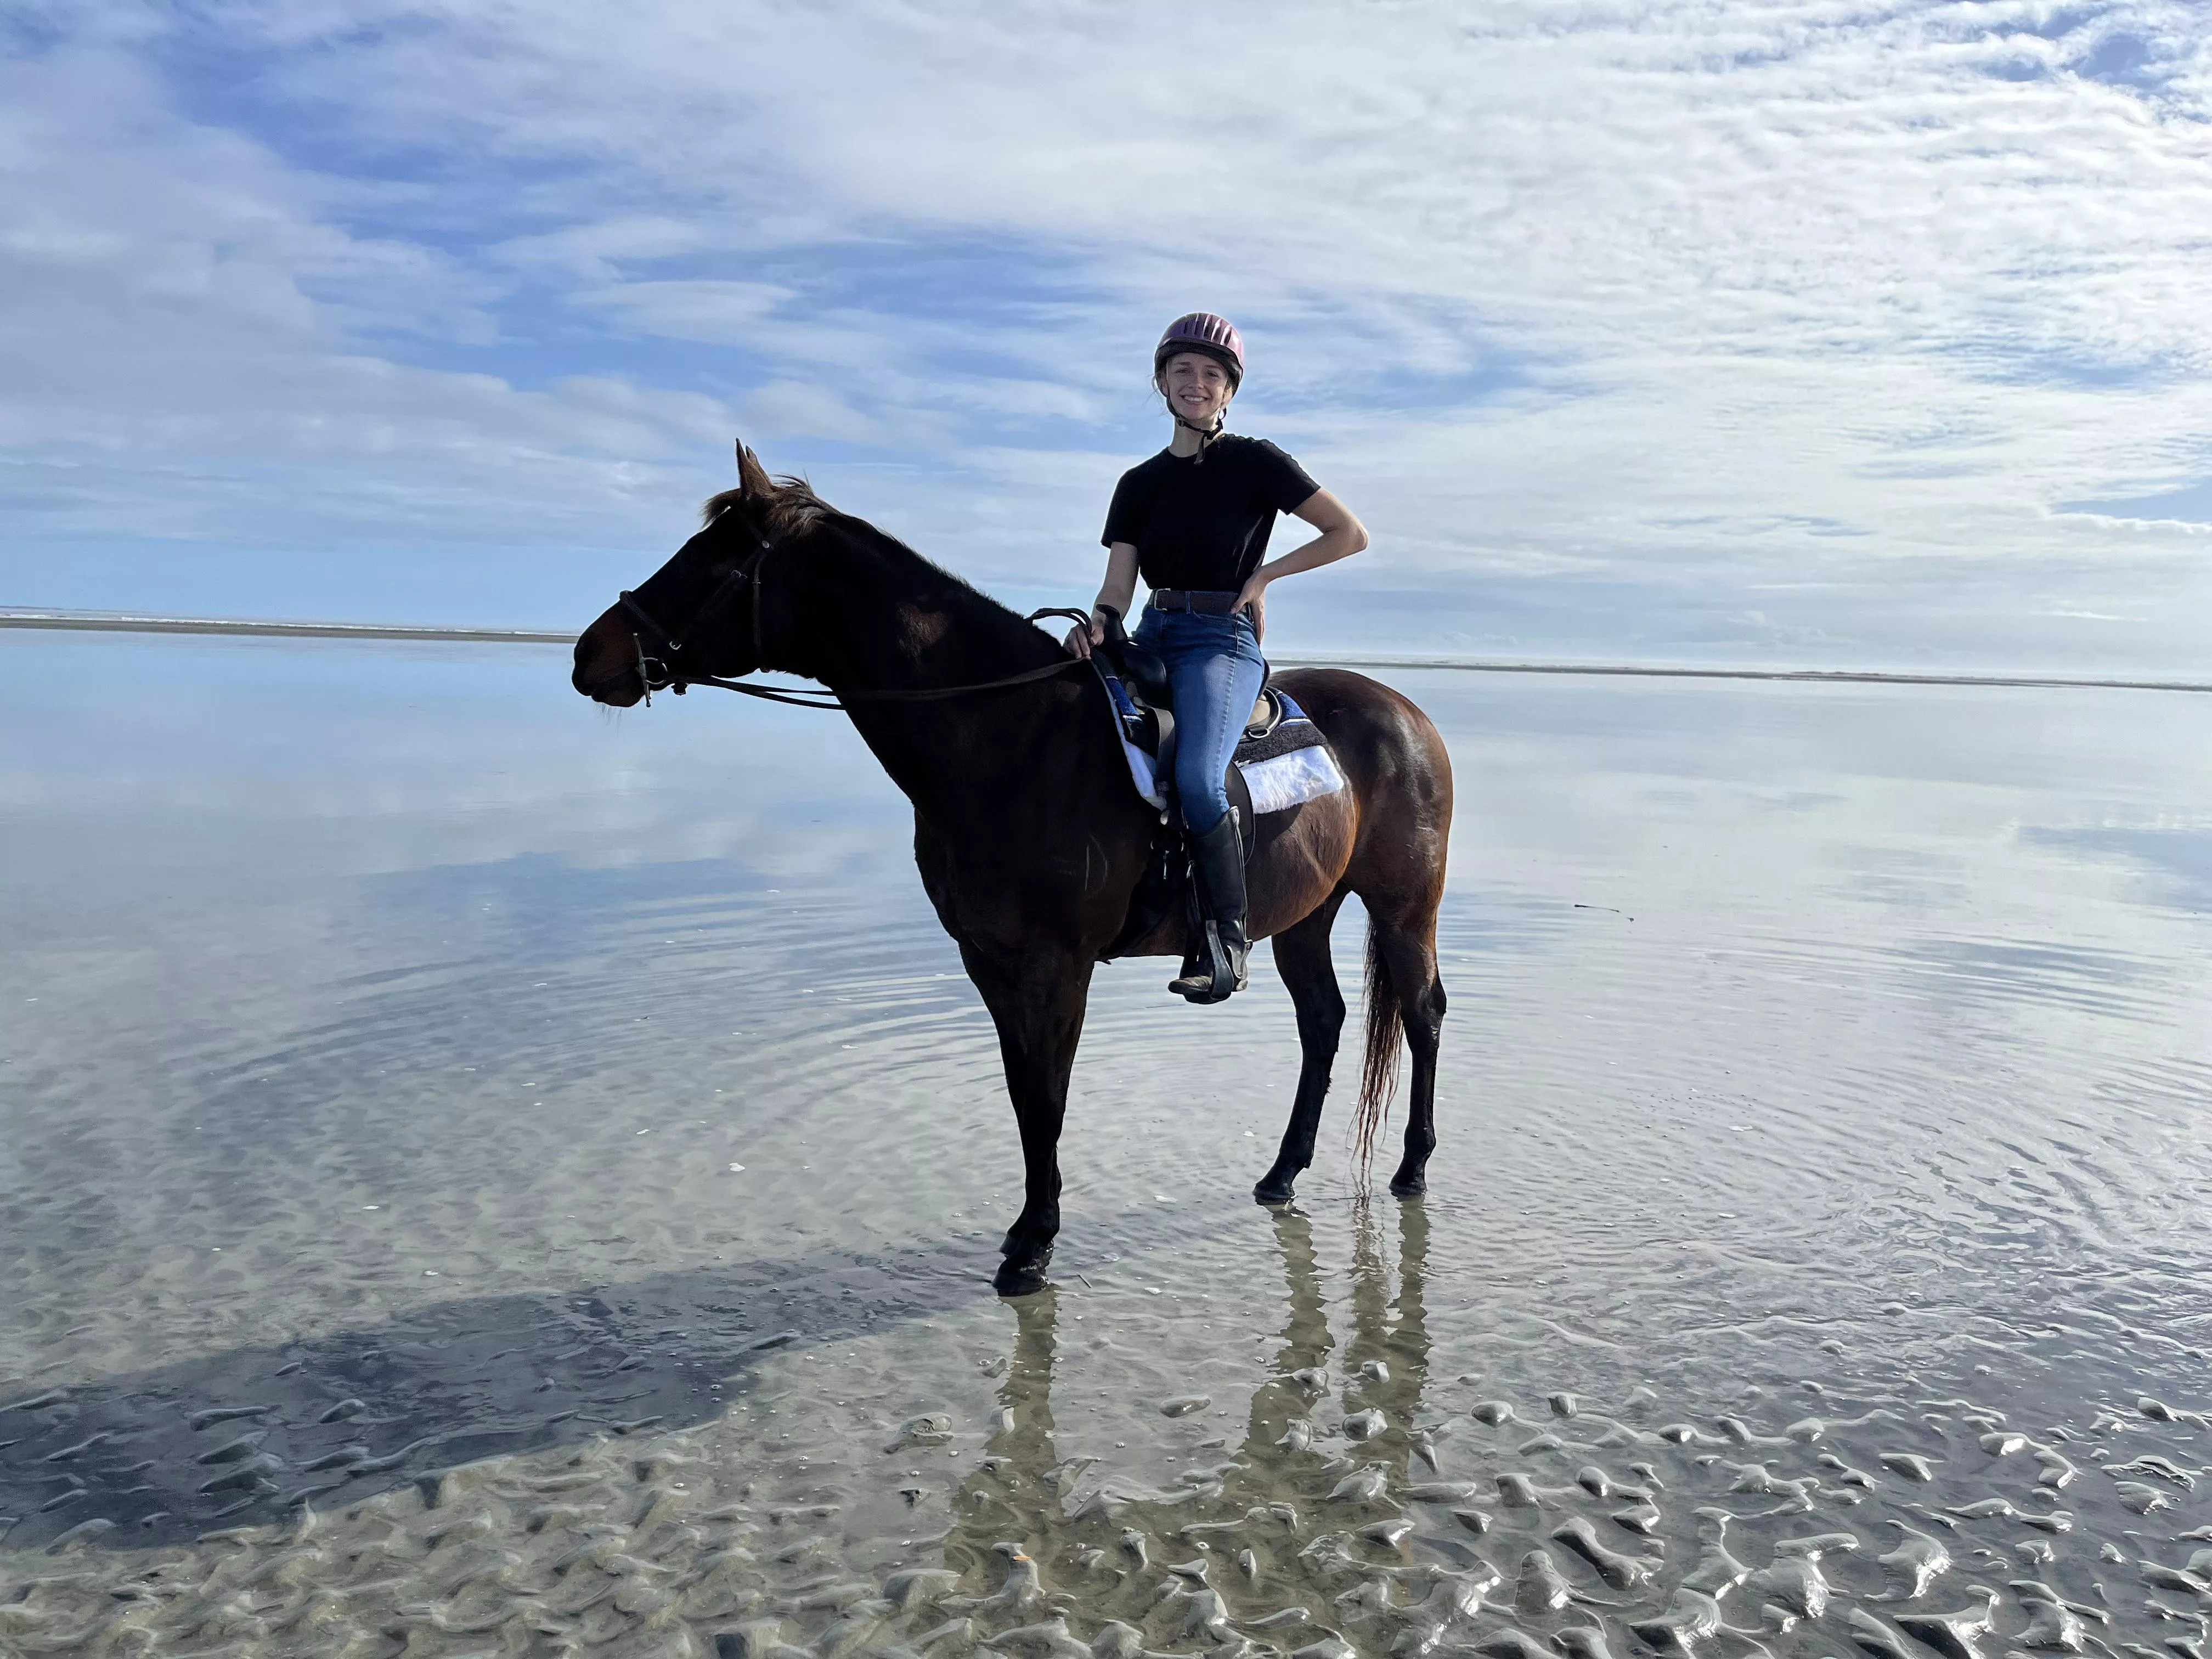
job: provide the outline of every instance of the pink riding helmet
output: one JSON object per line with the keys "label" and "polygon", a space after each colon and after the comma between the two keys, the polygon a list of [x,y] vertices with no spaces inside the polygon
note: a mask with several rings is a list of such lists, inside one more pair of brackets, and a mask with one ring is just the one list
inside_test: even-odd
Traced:
{"label": "pink riding helmet", "polygon": [[1245,366],[1241,338],[1237,330],[1227,319],[1213,313],[1194,313],[1184,315],[1169,325],[1155,349],[1155,374],[1158,374],[1170,356],[1183,351],[1197,351],[1217,358],[1230,371],[1232,386],[1241,385]]}

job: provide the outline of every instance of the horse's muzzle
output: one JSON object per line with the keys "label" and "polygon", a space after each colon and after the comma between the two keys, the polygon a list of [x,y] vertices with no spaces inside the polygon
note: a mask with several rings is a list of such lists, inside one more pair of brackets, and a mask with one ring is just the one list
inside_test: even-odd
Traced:
{"label": "horse's muzzle", "polygon": [[593,623],[577,641],[571,684],[580,694],[607,706],[627,708],[644,700],[647,693],[636,638],[611,610]]}
{"label": "horse's muzzle", "polygon": [[630,669],[609,678],[586,682],[580,674],[571,678],[579,692],[604,705],[622,708],[634,707],[645,698],[643,681],[635,670]]}

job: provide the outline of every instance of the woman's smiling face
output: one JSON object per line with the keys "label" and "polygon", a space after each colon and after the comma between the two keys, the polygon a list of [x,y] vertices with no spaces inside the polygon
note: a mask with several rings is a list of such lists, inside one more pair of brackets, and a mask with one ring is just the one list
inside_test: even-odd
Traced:
{"label": "woman's smiling face", "polygon": [[1217,358],[1205,352],[1184,351],[1170,356],[1159,373],[1158,385],[1172,411],[1196,428],[1210,428],[1234,396],[1235,388],[1227,368]]}

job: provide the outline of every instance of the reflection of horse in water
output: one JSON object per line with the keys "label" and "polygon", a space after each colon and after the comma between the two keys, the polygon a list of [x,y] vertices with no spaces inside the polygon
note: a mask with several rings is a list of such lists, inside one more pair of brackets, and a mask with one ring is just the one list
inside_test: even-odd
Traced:
{"label": "reflection of horse in water", "polygon": [[[1062,1461],[1055,1446],[1052,1399],[1059,1316],[1054,1292],[1018,1304],[1018,1336],[1000,1394],[1003,1426],[953,1499],[955,1526],[945,1542],[946,1566],[994,1590],[970,1611],[993,1626],[969,1633],[1006,1652],[1075,1659],[1074,1640],[1086,1641],[1097,1659],[1127,1659],[1141,1650],[1234,1644],[1243,1638],[1326,1656],[1349,1633],[1370,1649],[1409,1627],[1437,1634],[1472,1613],[1498,1576],[1449,1535],[1424,1539],[1419,1565],[1407,1546],[1409,1496],[1448,1505],[1473,1490],[1435,1479],[1431,1425],[1420,1420],[1430,1346],[1425,1322],[1428,1219],[1419,1204],[1401,1209],[1396,1297],[1365,1206],[1358,1208],[1348,1340],[1337,1354],[1309,1218],[1293,1209],[1277,1214],[1275,1238],[1287,1277],[1288,1310],[1264,1381],[1252,1395],[1243,1440],[1188,1494],[1121,1498],[1091,1483],[1086,1460]],[[1341,1421],[1322,1421],[1330,1393],[1342,1407]],[[1487,1523],[1472,1507],[1454,1529]],[[1071,1610],[1089,1627],[1076,1635],[1064,1623]]]}
{"label": "reflection of horse in water", "polygon": [[[1134,792],[1102,683],[1055,641],[866,523],[835,511],[797,483],[772,483],[749,452],[740,451],[740,487],[708,502],[708,523],[658,572],[595,621],[576,643],[573,684],[603,704],[628,708],[659,689],[709,683],[797,702],[799,696],[739,684],[732,678],[773,668],[817,679],[915,805],[916,860],[927,892],[994,1019],[1024,1150],[1026,1201],[1004,1240],[997,1286],[1009,1295],[1042,1288],[1060,1219],[1057,1146],[1093,967],[1120,938],[1152,850],[1158,815]],[[1253,939],[1268,938],[1296,1008],[1303,1061],[1296,1097],[1275,1163],[1255,1189],[1262,1202],[1286,1202],[1311,1157],[1346,1012],[1328,945],[1337,911],[1356,894],[1369,916],[1367,1027],[1357,1124],[1364,1158],[1395,1080],[1401,1037],[1413,1055],[1410,1108],[1392,1193],[1405,1198],[1425,1190],[1437,1056],[1445,1001],[1434,948],[1453,799],[1449,758],[1436,728],[1413,702],[1370,678],[1341,671],[1298,671],[1279,677],[1334,750],[1350,787],[1258,820],[1248,872]],[[1121,955],[1182,955],[1186,927],[1176,913]]]}
{"label": "reflection of horse in water", "polygon": [[[1188,1494],[1118,1497],[1055,1447],[1052,1405],[1058,1314],[1051,1293],[1018,1304],[1018,1335],[1000,1395],[1002,1426],[957,1492],[934,1607],[915,1610],[913,1648],[932,1657],[974,1646],[1019,1659],[1164,1659],[1167,1650],[1255,1659],[1269,1649],[1294,1659],[1605,1659],[1645,1650],[1668,1659],[1767,1659],[1862,1650],[1876,1659],[1907,1659],[1909,1638],[1957,1659],[1998,1650],[2153,1654],[2145,1643],[2106,1644],[2084,1624],[2120,1619],[2094,1581],[2096,1554],[2075,1526],[2101,1504],[2100,1532],[2141,1538],[2132,1514],[2094,1488],[2056,1504],[2075,1466],[2050,1446],[2003,1472],[2000,1413],[1960,1411],[1960,1439],[1946,1442],[1947,1413],[1912,1414],[1912,1396],[1765,1431],[1734,1415],[1648,1427],[1587,1411],[1571,1393],[1552,1395],[1553,1429],[1524,1422],[1504,1400],[1424,1424],[1427,1218],[1417,1204],[1401,1208],[1396,1297],[1370,1218],[1356,1211],[1349,1340],[1320,1389],[1334,1346],[1308,1222],[1294,1211],[1275,1219],[1289,1308],[1265,1382],[1253,1394],[1243,1440]],[[1984,1432],[1978,1482],[2011,1479],[2013,1494],[1937,1509],[1923,1471],[1888,1486],[1861,1465],[1899,1468],[1899,1436],[1954,1458]],[[2011,1580],[2012,1607],[1993,1589],[1943,1576],[1978,1558],[2003,1565],[2002,1528],[2033,1530],[2011,1548],[2039,1577]],[[2199,1577],[2146,1560],[2144,1576],[2185,1605],[2144,1604],[2152,1621],[2195,1620]],[[1486,1482],[1440,1478],[1437,1462],[1486,1468]],[[1626,1413],[1642,1417],[1657,1397],[1638,1387]],[[2154,1457],[2127,1467],[2151,1473],[2174,1466]]]}

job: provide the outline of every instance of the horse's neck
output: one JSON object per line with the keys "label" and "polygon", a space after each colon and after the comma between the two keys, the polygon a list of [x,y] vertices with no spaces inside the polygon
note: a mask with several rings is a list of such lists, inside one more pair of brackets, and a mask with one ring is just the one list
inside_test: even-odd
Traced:
{"label": "horse's neck", "polygon": [[1060,653],[1048,636],[899,544],[840,528],[816,537],[787,573],[770,565],[764,586],[789,592],[786,640],[769,639],[769,665],[802,673],[838,690],[938,689],[990,679],[1050,662]]}
{"label": "horse's neck", "polygon": [[[872,544],[849,532],[825,534],[792,587],[794,635],[789,661],[776,663],[842,691],[930,690],[976,684],[1051,663],[1059,649],[1048,637],[901,547]],[[1066,714],[1048,680],[1039,686],[916,702],[853,700],[847,707],[855,726],[900,787],[922,808],[969,798],[977,790],[1000,788]]]}

